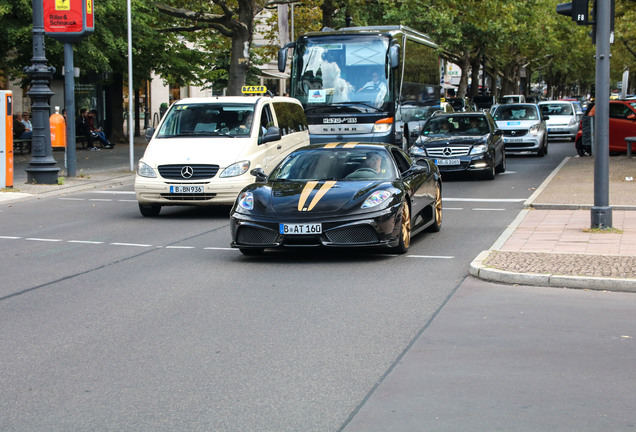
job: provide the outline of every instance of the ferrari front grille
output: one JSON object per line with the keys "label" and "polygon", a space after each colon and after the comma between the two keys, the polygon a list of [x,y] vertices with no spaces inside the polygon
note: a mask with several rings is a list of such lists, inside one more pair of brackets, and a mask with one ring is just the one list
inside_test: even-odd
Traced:
{"label": "ferrari front grille", "polygon": [[249,226],[239,226],[237,234],[237,243],[245,245],[266,245],[274,243],[276,241],[278,233],[275,231],[267,229]]}
{"label": "ferrari front grille", "polygon": [[340,244],[344,245],[349,244],[359,244],[374,243],[378,241],[378,238],[374,228],[368,225],[355,225],[357,226],[352,226],[333,229],[325,232],[325,234],[330,242],[334,244]]}

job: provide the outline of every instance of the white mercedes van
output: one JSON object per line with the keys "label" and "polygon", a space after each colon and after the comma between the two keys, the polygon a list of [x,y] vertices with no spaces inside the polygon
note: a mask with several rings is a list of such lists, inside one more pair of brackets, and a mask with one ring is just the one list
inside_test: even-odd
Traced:
{"label": "white mercedes van", "polygon": [[256,179],[249,172],[256,168],[262,168],[267,174],[290,152],[309,143],[308,125],[302,106],[296,99],[285,97],[253,96],[195,98],[179,100],[171,106],[152,135],[145,153],[138,163],[134,187],[142,216],[157,216],[164,205],[203,205],[232,204],[241,190]]}

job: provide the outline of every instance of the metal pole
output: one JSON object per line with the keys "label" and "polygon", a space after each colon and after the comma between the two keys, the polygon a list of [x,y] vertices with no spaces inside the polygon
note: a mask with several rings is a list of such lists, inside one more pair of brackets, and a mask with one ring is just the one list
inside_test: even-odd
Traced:
{"label": "metal pole", "polygon": [[64,43],[64,52],[65,74],[64,78],[65,88],[65,106],[67,115],[66,124],[67,128],[66,135],[67,136],[66,151],[67,174],[70,178],[76,176],[76,138],[74,84],[74,70],[73,47],[73,43]]}
{"label": "metal pole", "polygon": [[594,205],[591,210],[591,227],[603,229],[612,227],[612,210],[609,204],[609,118],[610,62],[610,31],[611,7],[610,0],[597,0],[596,32],[596,85],[595,130],[594,173]]}
{"label": "metal pole", "polygon": [[59,169],[52,155],[51,139],[49,118],[50,114],[50,98],[53,94],[49,86],[49,82],[55,71],[54,67],[46,65],[43,17],[43,0],[32,0],[33,14],[33,57],[30,66],[24,68],[25,73],[31,78],[31,88],[28,94],[33,102],[31,107],[33,124],[32,137],[32,146],[31,159],[26,169],[28,183],[45,184],[57,184]]}
{"label": "metal pole", "polygon": [[131,16],[131,0],[127,0],[127,9],[128,31],[128,90],[129,110],[128,117],[129,123],[128,130],[129,136],[130,170],[134,172],[134,133],[133,110],[133,79],[132,56],[132,39]]}

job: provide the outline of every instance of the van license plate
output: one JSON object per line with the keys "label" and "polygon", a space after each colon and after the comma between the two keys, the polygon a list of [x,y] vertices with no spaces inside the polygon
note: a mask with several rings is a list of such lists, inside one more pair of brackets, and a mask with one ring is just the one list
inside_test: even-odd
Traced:
{"label": "van license plate", "polygon": [[287,235],[318,234],[322,234],[322,226],[320,223],[314,224],[291,224],[279,223],[279,233]]}
{"label": "van license plate", "polygon": [[202,194],[204,191],[204,187],[202,186],[170,186],[170,193],[181,194]]}

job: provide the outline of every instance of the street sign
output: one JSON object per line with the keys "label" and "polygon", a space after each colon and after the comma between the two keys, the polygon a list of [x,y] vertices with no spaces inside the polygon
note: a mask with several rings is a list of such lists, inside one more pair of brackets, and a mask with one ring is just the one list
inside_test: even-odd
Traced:
{"label": "street sign", "polygon": [[94,13],[93,0],[43,0],[43,24],[46,35],[62,42],[69,43],[77,42],[94,31]]}

